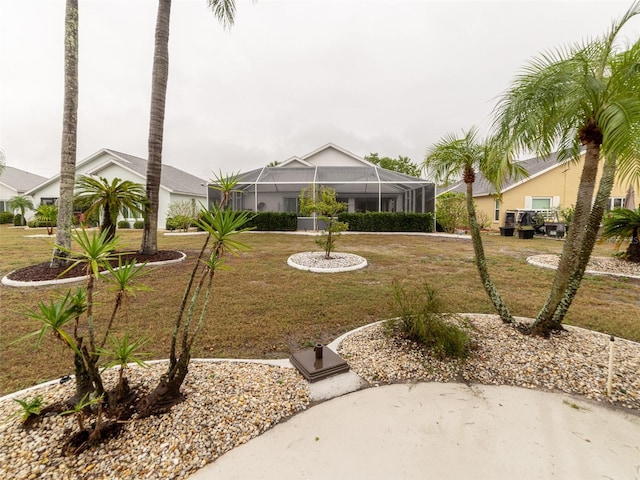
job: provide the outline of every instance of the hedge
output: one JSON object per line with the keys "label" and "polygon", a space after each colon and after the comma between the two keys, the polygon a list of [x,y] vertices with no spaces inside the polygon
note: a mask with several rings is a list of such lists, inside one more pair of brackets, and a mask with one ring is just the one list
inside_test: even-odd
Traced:
{"label": "hedge", "polygon": [[297,217],[296,213],[286,212],[258,212],[254,217],[247,222],[246,227],[255,227],[256,230],[261,231],[297,231]]}
{"label": "hedge", "polygon": [[14,220],[14,214],[10,212],[0,212],[0,224],[12,224]]}
{"label": "hedge", "polygon": [[364,213],[342,213],[338,215],[338,221],[349,223],[349,231],[372,232],[431,232],[433,229],[433,213],[377,212],[366,212]]}

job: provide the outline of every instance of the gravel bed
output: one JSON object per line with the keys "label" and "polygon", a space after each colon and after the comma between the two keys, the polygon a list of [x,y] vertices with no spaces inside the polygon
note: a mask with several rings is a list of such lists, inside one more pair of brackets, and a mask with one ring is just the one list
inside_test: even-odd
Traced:
{"label": "gravel bed", "polygon": [[[623,260],[613,257],[591,257],[586,269],[586,273],[596,273],[640,278],[640,263],[636,263]],[[531,256],[526,260],[530,263],[538,263],[549,268],[557,268],[559,261],[559,255],[547,254],[549,255],[539,255]]]}
{"label": "gravel bed", "polygon": [[462,316],[470,325],[470,331],[477,347],[466,361],[444,361],[432,355],[428,349],[417,348],[414,343],[395,335],[385,335],[383,324],[378,324],[365,328],[347,337],[340,345],[339,352],[348,362],[352,370],[372,384],[387,384],[401,382],[433,381],[444,382],[459,381],[498,385],[508,385],[543,389],[583,395],[591,399],[640,411],[640,344],[616,338],[614,342],[614,370],[611,398],[607,394],[607,384],[610,342],[610,337],[604,334],[568,326],[566,331],[555,334],[549,339],[524,335],[501,322],[498,316],[468,314]]}
{"label": "gravel bed", "polygon": [[[0,402],[0,479],[183,479],[229,450],[262,433],[286,417],[306,408],[309,402],[308,385],[295,369],[258,364],[231,362],[193,362],[182,389],[187,399],[162,416],[128,422],[118,437],[74,456],[61,456],[61,441],[67,429],[78,429],[74,416],[47,415],[41,423],[29,430],[22,429],[18,418],[8,418],[21,410],[16,402],[8,399]],[[141,385],[146,390],[155,387],[157,380],[166,368],[166,364],[155,364],[146,369],[131,367],[129,375],[131,386]],[[38,394],[42,396],[45,405],[70,398],[74,390],[74,382],[46,387],[30,394],[29,398]],[[106,372],[107,384],[115,385],[116,377],[115,372]]]}
{"label": "gravel bed", "polygon": [[363,265],[363,262],[367,263],[364,258],[355,254],[340,252],[331,252],[331,259],[325,259],[325,252],[303,252],[294,254],[289,257],[288,262],[304,267],[309,268],[322,270],[323,269],[331,270],[332,269],[346,269]]}

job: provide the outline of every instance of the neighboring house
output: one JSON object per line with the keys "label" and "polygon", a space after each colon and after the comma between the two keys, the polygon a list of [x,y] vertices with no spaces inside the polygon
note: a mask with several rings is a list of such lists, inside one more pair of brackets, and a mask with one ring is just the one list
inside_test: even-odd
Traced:
{"label": "neighboring house", "polygon": [[[147,160],[108,149],[103,149],[83,160],[76,165],[76,175],[90,175],[96,177],[103,177],[111,181],[114,177],[146,185],[146,178]],[[159,195],[158,228],[164,228],[169,204],[179,201],[187,201],[194,202],[196,206],[200,203],[205,204],[207,197],[207,181],[171,166],[163,163],[162,168]],[[47,204],[55,204],[59,195],[59,189],[60,183],[58,174],[43,182],[26,192],[35,198],[34,205]],[[118,220],[125,219],[131,222],[140,219],[131,212],[125,211]]]}
{"label": "neighboring house", "polygon": [[[497,229],[505,224],[506,212],[525,210],[541,212],[551,217],[555,216],[561,209],[570,207],[575,204],[584,160],[584,152],[577,162],[568,161],[560,164],[557,159],[557,155],[553,154],[546,158],[537,157],[519,162],[529,173],[529,177],[516,181],[511,181],[504,185],[501,191],[501,200],[497,198],[493,189],[482,175],[478,174],[473,185],[474,195],[478,212],[482,212],[491,222],[491,229]],[[608,208],[624,207],[624,199],[629,186],[616,181],[611,194]],[[461,181],[437,192],[439,196],[447,191],[466,193],[466,185]],[[601,177],[601,172],[597,178],[597,185]],[[562,222],[562,217],[557,219]],[[594,196],[597,192],[597,187]]]}
{"label": "neighboring house", "polygon": [[[232,197],[232,208],[259,211],[284,212],[298,212],[298,199],[302,188],[327,186],[336,190],[338,200],[347,203],[349,212],[381,211],[386,212],[432,212],[434,207],[434,184],[426,180],[384,169],[332,143],[329,143],[301,157],[295,156],[273,166],[268,166],[247,172],[239,175],[238,191]],[[209,188],[209,202],[219,201],[220,192]]]}
{"label": "neighboring house", "polygon": [[[0,212],[10,211],[11,210],[8,206],[8,201],[13,197],[19,195],[23,195],[31,189],[46,180],[47,178],[9,166],[5,166],[0,176]],[[33,205],[36,206],[35,200]]]}

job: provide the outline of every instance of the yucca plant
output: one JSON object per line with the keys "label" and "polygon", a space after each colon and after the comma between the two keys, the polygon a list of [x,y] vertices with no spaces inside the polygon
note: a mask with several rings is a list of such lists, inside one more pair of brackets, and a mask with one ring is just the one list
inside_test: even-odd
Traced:
{"label": "yucca plant", "polygon": [[129,363],[134,363],[142,367],[148,366],[141,358],[148,357],[149,353],[145,353],[138,351],[150,340],[141,338],[131,341],[128,334],[125,334],[122,340],[111,336],[109,338],[111,346],[110,348],[99,347],[96,352],[99,356],[112,359],[104,366],[102,371],[115,366],[120,366],[118,377],[117,392],[116,396],[118,400],[123,398],[129,393],[128,383],[126,380],[125,373]]}

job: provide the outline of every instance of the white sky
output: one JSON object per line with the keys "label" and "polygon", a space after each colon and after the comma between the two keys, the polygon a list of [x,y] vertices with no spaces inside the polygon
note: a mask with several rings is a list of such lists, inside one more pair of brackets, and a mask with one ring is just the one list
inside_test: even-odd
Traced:
{"label": "white sky", "polygon": [[[331,141],[359,155],[407,156],[419,164],[427,148],[448,132],[465,130],[474,125],[485,128],[496,99],[528,60],[543,51],[600,35],[630,6],[630,1],[415,1],[299,1],[239,0],[235,26],[225,32],[202,0],[173,0],[170,41],[170,67],[165,124],[163,161],[207,179],[215,172],[245,171],[309,152]],[[80,0],[80,33],[78,162],[104,147],[146,158],[152,60],[157,0]],[[8,164],[47,177],[59,171],[62,115],[64,0],[0,0],[0,144]],[[623,31],[628,38],[638,39],[640,22],[635,20]]]}

